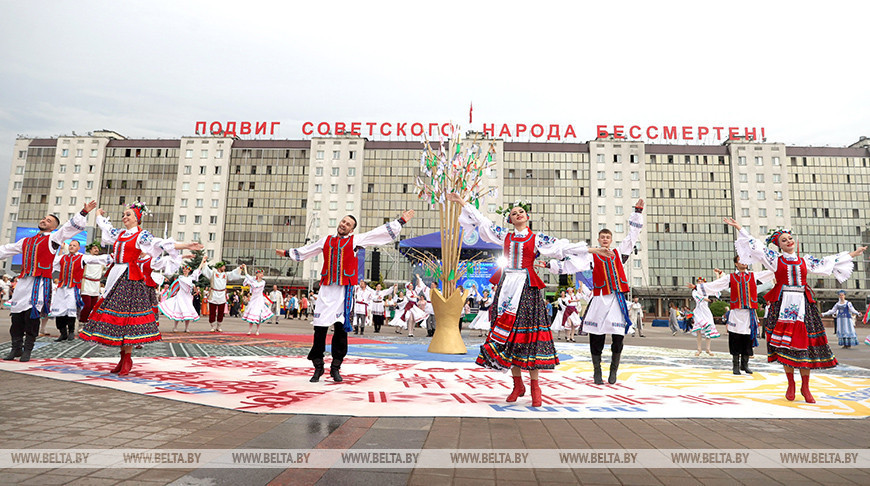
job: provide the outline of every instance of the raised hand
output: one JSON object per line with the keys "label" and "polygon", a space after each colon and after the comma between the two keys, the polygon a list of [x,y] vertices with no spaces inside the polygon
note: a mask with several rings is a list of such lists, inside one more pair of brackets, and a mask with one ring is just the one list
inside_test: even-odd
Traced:
{"label": "raised hand", "polygon": [[408,210],[407,210],[402,213],[402,219],[406,222],[410,221],[414,216],[416,212],[412,209]]}
{"label": "raised hand", "polygon": [[91,212],[91,211],[97,207],[97,204],[95,200],[92,200],[84,205],[84,211],[87,213]]}
{"label": "raised hand", "polygon": [[641,197],[636,203],[634,207],[641,209],[645,208],[644,207],[644,201]]}
{"label": "raised hand", "polygon": [[462,197],[455,193],[448,193],[446,196],[446,200],[450,202],[458,203],[458,204],[462,205],[466,204]]}
{"label": "raised hand", "polygon": [[102,208],[101,208],[97,210],[98,215],[101,216],[105,217],[106,213]]}
{"label": "raised hand", "polygon": [[279,256],[285,256],[285,250],[279,249],[275,249],[276,255]]}
{"label": "raised hand", "polygon": [[613,258],[615,254],[612,250],[605,248],[589,248],[589,253],[595,254],[605,258]]}
{"label": "raised hand", "polygon": [[850,256],[854,258],[862,254],[868,248],[866,246],[858,247],[858,248],[852,252],[850,252]]}
{"label": "raised hand", "polygon": [[739,231],[743,228],[742,227],[735,219],[725,217],[727,218],[723,218],[723,222],[728,225],[733,227],[737,230]]}

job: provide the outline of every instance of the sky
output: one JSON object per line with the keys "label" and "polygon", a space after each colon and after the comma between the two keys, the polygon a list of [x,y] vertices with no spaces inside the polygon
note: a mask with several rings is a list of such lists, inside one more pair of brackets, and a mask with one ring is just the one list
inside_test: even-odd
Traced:
{"label": "sky", "polygon": [[[846,146],[870,134],[870,64],[867,57],[870,2],[687,1],[557,2],[470,1],[398,2],[134,1],[0,1],[0,174],[9,174],[16,136],[53,137],[110,128],[130,138],[173,138],[194,135],[196,121],[280,121],[280,129],[272,138],[301,139],[303,122],[466,122],[470,102],[474,104],[474,129],[485,123],[572,124],[580,142],[593,139],[598,124],[765,127],[767,140],[791,145]],[[5,204],[7,179],[0,181],[0,205]]]}

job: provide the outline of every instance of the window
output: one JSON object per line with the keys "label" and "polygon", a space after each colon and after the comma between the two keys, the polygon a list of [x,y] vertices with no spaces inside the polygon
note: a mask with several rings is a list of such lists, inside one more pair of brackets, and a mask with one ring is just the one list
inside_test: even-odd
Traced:
{"label": "window", "polygon": [[212,232],[209,232],[208,235],[208,241],[212,242],[216,240],[216,233]]}
{"label": "window", "polygon": [[211,207],[214,208],[218,208],[219,206],[219,199],[211,199]]}
{"label": "window", "polygon": [[322,185],[320,184],[315,184],[314,187],[315,190],[313,191],[316,193],[321,193],[322,191]]}
{"label": "window", "polygon": [[58,182],[57,180],[57,189],[63,189],[64,185],[64,181],[63,180],[59,180]]}
{"label": "window", "polygon": [[748,174],[744,173],[739,173],[739,182],[744,183],[748,182]]}
{"label": "window", "polygon": [[202,220],[202,216],[200,215],[195,215],[194,218],[194,224],[201,224]]}
{"label": "window", "polygon": [[618,215],[623,215],[624,211],[623,207],[621,206],[616,206],[615,209],[615,214]]}
{"label": "window", "polygon": [[86,181],[86,189],[93,189],[93,181]]}
{"label": "window", "polygon": [[188,207],[188,199],[184,198],[183,197],[180,201],[180,207],[184,208]]}
{"label": "window", "polygon": [[780,158],[778,157],[772,157],[772,164],[775,166],[779,166],[780,164]]}
{"label": "window", "polygon": [[622,161],[622,159],[621,154],[614,154],[613,157],[613,162],[616,163],[621,163]]}
{"label": "window", "polygon": [[225,152],[221,149],[217,149],[215,153],[215,157],[216,159],[220,159],[223,158],[223,152]]}
{"label": "window", "polygon": [[185,232],[178,232],[177,234],[177,238],[179,241],[183,241],[185,237]]}
{"label": "window", "polygon": [[507,177],[510,178],[514,178],[515,176],[515,171],[514,169],[510,169],[509,168]]}
{"label": "window", "polygon": [[119,203],[120,205],[124,205],[126,201],[126,196],[120,196],[119,199]]}
{"label": "window", "polygon": [[632,171],[630,174],[631,180],[636,181],[640,180],[639,179],[639,172],[637,171]]}
{"label": "window", "polygon": [[757,191],[757,199],[760,200],[764,200],[766,199],[765,192],[766,191]]}
{"label": "window", "polygon": [[616,223],[614,226],[615,232],[618,233],[623,233],[624,231],[624,224],[622,223]]}
{"label": "window", "polygon": [[195,201],[195,207],[200,208],[204,207],[203,206],[203,199],[199,198],[198,197]]}
{"label": "window", "polygon": [[604,188],[600,188],[597,190],[598,196],[599,197],[606,197],[606,189]]}
{"label": "window", "polygon": [[197,185],[197,191],[204,191],[205,187],[205,183],[203,182],[198,182]]}
{"label": "window", "polygon": [[321,202],[319,201],[314,201],[312,207],[312,209],[316,210],[320,210],[321,208]]}
{"label": "window", "polygon": [[668,189],[669,198],[674,198],[675,196],[675,189],[671,188]]}
{"label": "window", "polygon": [[187,149],[185,152],[185,158],[188,159],[192,159],[193,155],[193,150],[191,149]]}
{"label": "window", "polygon": [[656,162],[656,155],[650,155],[650,162],[651,164],[655,164]]}
{"label": "window", "polygon": [[623,194],[623,190],[620,188],[615,188],[614,191],[614,197],[619,198],[621,198]]}
{"label": "window", "polygon": [[80,164],[76,164],[75,166],[74,164],[74,173],[80,173],[81,171],[81,166]]}
{"label": "window", "polygon": [[315,176],[322,176],[323,174],[323,167],[316,167],[315,170]]}
{"label": "window", "polygon": [[182,185],[182,191],[184,191],[186,192],[190,190],[190,183],[188,182],[183,182]]}
{"label": "window", "polygon": [[667,163],[669,164],[673,164],[674,162],[674,156],[672,155],[668,155],[668,158]]}
{"label": "window", "polygon": [[347,175],[350,177],[354,177],[355,176],[356,168],[352,167],[348,167],[347,171]]}
{"label": "window", "polygon": [[329,226],[332,227],[336,226],[337,222],[336,218],[330,218],[329,221]]}
{"label": "window", "polygon": [[496,168],[490,168],[489,171],[489,177],[492,178],[496,178],[498,177],[498,173]]}
{"label": "window", "polygon": [[605,162],[605,154],[597,154],[597,162],[601,163]]}
{"label": "window", "polygon": [[192,172],[192,166],[188,165],[186,165],[185,167],[184,165],[184,169],[183,173],[186,175],[190,175]]}
{"label": "window", "polygon": [[781,183],[781,175],[779,174],[773,174],[773,183]]}
{"label": "window", "polygon": [[316,151],[316,159],[319,160],[323,160],[324,158],[324,152],[323,150],[320,150]]}
{"label": "window", "polygon": [[774,191],[774,199],[777,200],[782,200],[783,196],[781,191]]}
{"label": "window", "polygon": [[749,217],[750,215],[750,210],[747,208],[742,208],[741,212],[741,216],[744,217]]}
{"label": "window", "polygon": [[597,179],[600,180],[605,180],[606,178],[606,173],[603,171],[597,171]]}
{"label": "window", "polygon": [[26,151],[24,150],[20,150],[18,154],[18,158],[23,159],[26,157]]}
{"label": "window", "polygon": [[193,236],[192,237],[193,241],[199,241],[200,239],[200,232],[193,232]]}
{"label": "window", "polygon": [[337,210],[337,201],[330,201],[329,204],[329,210]]}
{"label": "window", "polygon": [[199,174],[202,175],[206,175],[206,166],[202,165],[200,166],[199,167]]}
{"label": "window", "polygon": [[254,206],[254,199],[252,198],[248,198],[247,203],[247,207],[249,208],[253,208]]}
{"label": "window", "polygon": [[758,166],[762,166],[763,164],[763,158],[759,156],[755,157],[755,165]]}
{"label": "window", "polygon": [[606,206],[602,205],[599,205],[597,208],[597,212],[599,215],[603,215],[606,214]]}
{"label": "window", "polygon": [[490,203],[489,205],[488,203],[488,212],[491,213],[495,213],[497,209],[497,205],[495,204]]}
{"label": "window", "polygon": [[746,157],[744,156],[739,156],[738,159],[738,165],[743,166],[747,165],[746,164]]}
{"label": "window", "polygon": [[220,166],[216,166],[214,172],[215,175],[220,175],[221,173],[221,168]]}
{"label": "window", "polygon": [[638,164],[639,162],[639,155],[635,154],[631,154],[630,157],[630,163],[634,164]]}
{"label": "window", "polygon": [[759,218],[766,218],[767,216],[767,210],[764,208],[759,208],[758,210],[758,214]]}
{"label": "window", "polygon": [[349,159],[351,160],[355,160],[356,158],[356,151],[349,151]]}
{"label": "window", "polygon": [[71,189],[78,189],[79,183],[79,181],[78,180],[74,180],[72,181],[71,182]]}
{"label": "window", "polygon": [[7,219],[11,222],[17,221],[17,213],[9,213],[9,218]]}
{"label": "window", "polygon": [[374,184],[369,183],[368,185],[367,183],[367,190],[366,192],[370,193],[374,192]]}
{"label": "window", "polygon": [[614,174],[614,180],[617,181],[621,181],[622,179],[622,172],[620,171],[615,171]]}
{"label": "window", "polygon": [[525,174],[525,178],[528,179],[534,178],[533,177],[533,172],[531,169],[527,169]]}
{"label": "window", "polygon": [[59,166],[59,173],[66,173],[66,165],[62,164],[60,165]]}
{"label": "window", "polygon": [[331,170],[331,175],[334,176],[339,176],[340,170],[338,167],[333,167]]}
{"label": "window", "polygon": [[766,235],[768,232],[768,226],[764,225],[761,225],[759,228],[759,233],[763,235]]}
{"label": "window", "polygon": [[55,205],[59,206],[60,205],[62,204],[62,197],[58,196],[55,199]]}
{"label": "window", "polygon": [[16,190],[20,190],[22,187],[22,182],[20,181],[16,181],[15,183],[14,181],[14,185],[13,189]]}
{"label": "window", "polygon": [[19,175],[24,174],[24,167],[22,166],[16,166],[15,173],[15,174]]}
{"label": "window", "polygon": [[684,159],[684,163],[686,164],[690,164],[691,162],[691,156],[689,155],[685,155]]}
{"label": "window", "polygon": [[13,197],[11,200],[11,205],[14,206],[18,206],[19,204],[20,198],[18,197]]}
{"label": "window", "polygon": [[748,191],[740,191],[740,199],[743,200],[748,200]]}
{"label": "window", "polygon": [[208,250],[207,249],[207,254],[210,259],[213,259],[214,257],[214,250],[210,250],[212,249]]}
{"label": "window", "polygon": [[216,192],[220,191],[220,184],[219,182],[215,182],[214,184],[213,182],[213,188],[212,190]]}
{"label": "window", "polygon": [[347,202],[346,203],[346,210],[351,211],[353,211],[355,206],[353,201],[349,201]]}
{"label": "window", "polygon": [[201,154],[200,158],[203,159],[209,158],[208,157],[208,151],[207,149],[203,149],[202,151],[201,149]]}
{"label": "window", "polygon": [[354,192],[354,184],[350,184],[348,185],[347,186],[347,193],[349,194],[353,194]]}
{"label": "window", "polygon": [[210,216],[209,219],[209,224],[213,225],[217,224],[218,220],[217,222],[218,217],[216,216]]}
{"label": "window", "polygon": [[341,159],[340,158],[340,151],[336,150],[332,152],[334,153],[333,154],[332,159],[335,160]]}
{"label": "window", "polygon": [[777,208],[776,207],[775,214],[777,218],[782,218],[784,214],[784,210],[781,208]]}
{"label": "window", "polygon": [[179,224],[186,224],[186,215],[179,215]]}
{"label": "window", "polygon": [[337,193],[337,184],[331,184],[330,187],[330,193]]}
{"label": "window", "polygon": [[631,189],[631,197],[634,198],[639,198],[639,189]]}
{"label": "window", "polygon": [[757,173],[756,176],[756,182],[759,183],[764,183],[764,174],[760,173]]}
{"label": "window", "polygon": [[250,174],[254,175],[257,174],[257,168],[254,164],[253,166],[252,164]]}
{"label": "window", "polygon": [[61,157],[68,157],[69,151],[68,149],[62,149]]}

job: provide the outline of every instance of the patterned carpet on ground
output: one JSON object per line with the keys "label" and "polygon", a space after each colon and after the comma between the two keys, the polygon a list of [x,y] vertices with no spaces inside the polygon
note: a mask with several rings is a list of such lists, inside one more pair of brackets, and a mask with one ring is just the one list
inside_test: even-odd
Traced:
{"label": "patterned carpet on ground", "polygon": [[[812,389],[818,404],[806,404],[799,394],[793,403],[784,399],[785,378],[779,366],[767,364],[761,355],[752,360],[754,375],[732,375],[730,356],[695,357],[693,352],[665,348],[625,346],[617,385],[594,385],[587,344],[557,343],[562,364],[555,370],[540,373],[544,406],[532,409],[529,391],[514,404],[504,402],[512,384],[509,373],[484,369],[473,364],[480,340],[467,341],[469,352],[465,355],[439,355],[427,353],[427,344],[386,337],[381,340],[349,337],[349,355],[342,367],[343,383],[334,383],[327,373],[319,383],[310,383],[311,365],[305,357],[311,340],[311,335],[175,334],[135,352],[133,372],[122,378],[108,372],[117,362],[117,350],[79,341],[58,343],[40,339],[30,362],[0,361],[0,369],[217,407],[263,413],[369,416],[430,416],[564,418],[860,418],[870,417],[870,370],[844,365],[812,375]],[[605,378],[610,357],[605,349]],[[10,344],[2,344],[0,350],[4,355]]]}

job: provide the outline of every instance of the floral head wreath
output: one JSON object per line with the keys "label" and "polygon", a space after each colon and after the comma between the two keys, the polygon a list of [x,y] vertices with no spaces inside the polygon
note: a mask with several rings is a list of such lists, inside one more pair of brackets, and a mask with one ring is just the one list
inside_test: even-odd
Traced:
{"label": "floral head wreath", "polygon": [[97,247],[95,248],[101,249],[101,246],[99,242],[95,241],[92,242],[86,246],[86,251],[90,251],[91,249]]}
{"label": "floral head wreath", "polygon": [[226,262],[222,261],[219,261],[214,264],[215,269],[216,268],[221,267],[221,266],[226,267]]}
{"label": "floral head wreath", "polygon": [[706,283],[706,279],[703,277],[697,277],[696,282]]}
{"label": "floral head wreath", "polygon": [[140,201],[137,201],[127,206],[127,208],[132,209],[137,218],[137,221],[141,223],[143,215],[150,215],[151,213],[145,203]]}
{"label": "floral head wreath", "polygon": [[773,229],[769,232],[767,237],[765,241],[767,245],[773,244],[779,247],[778,241],[779,237],[784,234],[792,234],[791,230],[780,227]]}
{"label": "floral head wreath", "polygon": [[515,207],[519,207],[523,208],[526,213],[531,213],[531,203],[527,201],[523,200],[518,200],[511,204],[504,207],[499,207],[495,212],[503,216],[506,221],[510,222],[510,214],[511,210]]}

